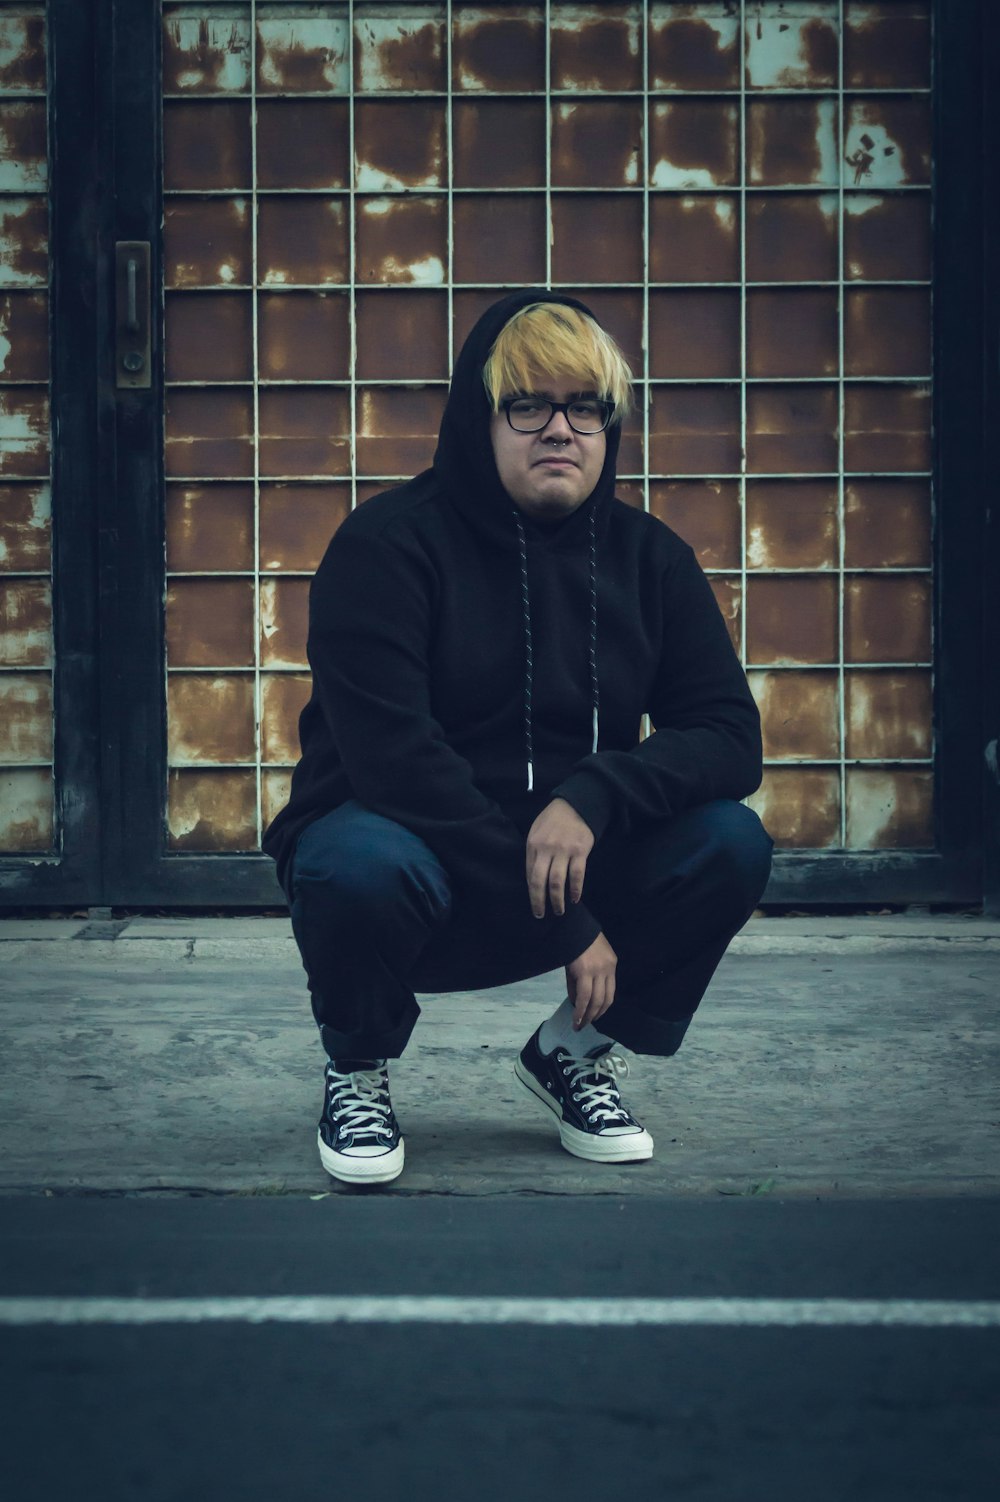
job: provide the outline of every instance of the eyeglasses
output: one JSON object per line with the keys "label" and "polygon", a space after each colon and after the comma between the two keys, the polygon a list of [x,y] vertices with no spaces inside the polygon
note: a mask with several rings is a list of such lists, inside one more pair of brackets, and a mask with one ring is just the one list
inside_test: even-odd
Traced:
{"label": "eyeglasses", "polygon": [[532,396],[504,399],[500,405],[512,430],[522,433],[537,433],[546,428],[556,413],[562,413],[572,430],[580,434],[595,434],[607,428],[614,410],[614,403],[594,398],[582,398],[563,403]]}

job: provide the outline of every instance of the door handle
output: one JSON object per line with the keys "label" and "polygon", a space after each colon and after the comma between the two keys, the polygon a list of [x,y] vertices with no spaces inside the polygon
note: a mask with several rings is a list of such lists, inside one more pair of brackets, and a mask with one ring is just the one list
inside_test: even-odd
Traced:
{"label": "door handle", "polygon": [[151,384],[151,327],[150,242],[116,242],[116,337],[115,342],[116,384],[119,389],[149,388]]}

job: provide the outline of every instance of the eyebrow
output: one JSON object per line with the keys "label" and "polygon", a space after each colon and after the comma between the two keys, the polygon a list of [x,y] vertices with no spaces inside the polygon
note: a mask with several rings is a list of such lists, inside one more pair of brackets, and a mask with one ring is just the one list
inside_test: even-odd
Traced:
{"label": "eyebrow", "polygon": [[[583,398],[597,398],[597,392],[592,389],[583,389],[572,392],[568,395],[567,400],[571,401]],[[550,401],[555,401],[553,394],[550,390],[541,389],[530,392],[520,393],[523,395],[529,395],[538,396]]]}

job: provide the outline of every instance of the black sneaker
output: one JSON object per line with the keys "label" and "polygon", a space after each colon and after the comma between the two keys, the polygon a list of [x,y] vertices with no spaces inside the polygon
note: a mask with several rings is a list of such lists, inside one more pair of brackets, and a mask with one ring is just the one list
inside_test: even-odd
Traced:
{"label": "black sneaker", "polygon": [[318,1143],[321,1160],[328,1173],[343,1182],[365,1184],[386,1182],[399,1176],[404,1164],[404,1142],[390,1101],[386,1060],[370,1062],[370,1067],[350,1067],[367,1061],[345,1061],[342,1073],[335,1060],[326,1064],[324,1106],[318,1129]]}
{"label": "black sneaker", "polygon": [[514,1065],[517,1078],[558,1117],[561,1145],[573,1155],[598,1162],[627,1162],[651,1158],[654,1144],[651,1136],[621,1102],[616,1076],[629,1074],[629,1064],[623,1056],[610,1052],[610,1046],[592,1050],[588,1055],[575,1058],[560,1045],[549,1055],[543,1054],[538,1047],[539,1028],[524,1047]]}

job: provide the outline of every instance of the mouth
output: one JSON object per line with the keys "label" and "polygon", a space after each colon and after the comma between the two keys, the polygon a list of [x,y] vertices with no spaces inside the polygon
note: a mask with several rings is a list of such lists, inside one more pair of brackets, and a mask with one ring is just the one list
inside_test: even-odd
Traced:
{"label": "mouth", "polygon": [[547,456],[537,461],[535,461],[533,467],[545,467],[560,470],[578,467],[574,461],[567,458],[552,456]]}

